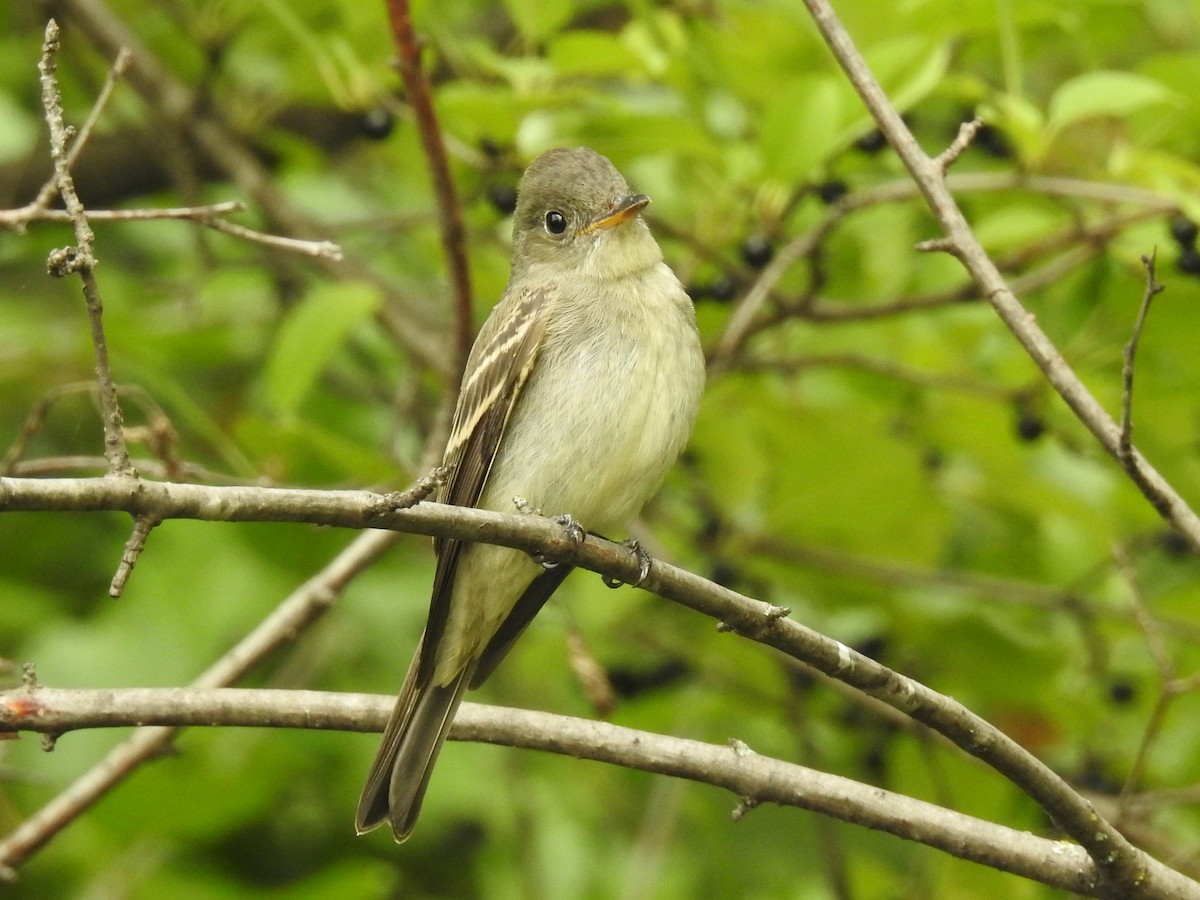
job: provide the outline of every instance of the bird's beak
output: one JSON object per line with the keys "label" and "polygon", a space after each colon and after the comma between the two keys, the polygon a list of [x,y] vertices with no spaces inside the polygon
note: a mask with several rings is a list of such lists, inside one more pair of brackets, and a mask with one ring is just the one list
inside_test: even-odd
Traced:
{"label": "bird's beak", "polygon": [[589,232],[610,229],[634,217],[650,203],[650,198],[641,193],[618,198],[612,211],[588,224],[584,230]]}

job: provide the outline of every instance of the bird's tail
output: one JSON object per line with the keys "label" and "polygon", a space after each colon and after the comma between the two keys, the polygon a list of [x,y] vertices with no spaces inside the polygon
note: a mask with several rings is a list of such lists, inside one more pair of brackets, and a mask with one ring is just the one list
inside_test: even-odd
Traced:
{"label": "bird's tail", "polygon": [[421,655],[418,650],[409,669],[386,728],[357,807],[355,827],[361,835],[389,821],[396,841],[401,843],[408,838],[416,822],[433,767],[475,667],[470,664],[445,687],[429,683],[418,685],[418,662]]}

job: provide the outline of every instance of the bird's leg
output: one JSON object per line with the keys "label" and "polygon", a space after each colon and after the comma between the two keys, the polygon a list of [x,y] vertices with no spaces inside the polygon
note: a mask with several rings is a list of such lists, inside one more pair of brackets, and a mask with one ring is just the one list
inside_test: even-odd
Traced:
{"label": "bird's leg", "polygon": [[[635,587],[640,586],[648,576],[652,565],[652,557],[640,544],[635,537],[621,542],[622,546],[626,547],[637,560],[639,568],[638,578],[631,584]],[[607,587],[616,589],[626,583],[621,580],[610,576],[602,575],[602,581]]]}
{"label": "bird's leg", "polygon": [[[582,543],[586,536],[586,531],[580,523],[568,514],[563,514],[550,519],[563,528],[569,541],[576,546]],[[513,497],[513,504],[522,515],[543,515],[541,511],[532,506],[524,497]],[[546,570],[551,570],[558,567],[559,562],[548,560],[542,552],[534,552],[529,554],[532,560]]]}

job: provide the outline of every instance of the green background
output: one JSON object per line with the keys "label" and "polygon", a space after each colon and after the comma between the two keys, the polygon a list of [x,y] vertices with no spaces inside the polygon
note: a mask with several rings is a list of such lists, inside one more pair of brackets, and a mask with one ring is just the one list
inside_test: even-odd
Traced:
{"label": "green background", "polygon": [[[758,330],[710,382],[690,450],[644,518],[654,553],[792,611],[796,618],[961,701],[1008,732],[1112,812],[1119,793],[1178,791],[1200,780],[1200,701],[1194,691],[1166,698],[1162,679],[1194,675],[1200,662],[1200,567],[1059,400],[951,259],[913,251],[938,226],[915,198],[851,211],[780,283]],[[133,450],[142,468],[182,459],[174,479],[382,489],[416,477],[424,435],[446,390],[447,329],[450,293],[424,157],[400,89],[384,4],[325,0],[171,3],[112,0],[107,7],[268,169],[275,187],[355,261],[336,271],[177,221],[96,225],[110,351],[130,426],[146,426]],[[527,751],[458,744],[445,750],[414,838],[399,848],[385,835],[352,836],[353,806],[376,740],[370,735],[190,729],[170,756],[146,765],[23,866],[12,897],[553,897],[1026,898],[1055,892],[921,847],[790,809],[762,807],[733,823],[735,798],[713,788]],[[414,15],[466,218],[478,322],[505,285],[511,191],[525,163],[548,146],[586,144],[606,154],[653,203],[648,215],[672,265],[693,292],[706,348],[714,347],[765,256],[819,225],[835,195],[903,183],[905,176],[794,0],[630,2],[417,2]],[[1199,214],[1200,50],[1195,5],[1177,0],[842,3],[836,9],[928,153],[940,151],[974,110],[989,128],[953,171],[1078,179],[1109,186],[1106,202],[1045,189],[961,190],[958,197],[984,245],[1023,290],[1020,297],[1100,402],[1119,412],[1122,355],[1146,280],[1138,257],[1157,249],[1164,284],[1142,337],[1134,407],[1138,446],[1187,499],[1200,502],[1200,294],[1194,248],[1172,236],[1170,205]],[[1038,810],[996,774],[920,734],[896,730],[768,652],[643,591],[609,591],[587,573],[574,575],[477,700],[597,716],[568,665],[567,636],[578,635],[618,688],[613,722],[720,744],[736,737],[760,753],[805,763],[1043,835],[1055,834]],[[58,688],[184,685],[354,537],[305,526],[170,522],[155,530],[121,600],[105,596],[130,523],[109,514],[11,514],[0,517],[0,654]],[[409,537],[351,586],[327,615],[245,684],[390,693],[398,685],[424,619],[432,567],[428,540]],[[65,224],[0,234],[0,449],[50,390],[92,379],[93,360],[78,282],[45,276],[46,253],[74,240]],[[152,102],[120,84],[77,171],[86,204],[135,208],[246,198]],[[47,169],[36,67],[44,22],[38,3],[0,9],[0,206],[27,203]],[[0,832],[8,832],[125,735],[72,733],[48,756],[35,737],[0,743]],[[55,402],[14,473],[91,474],[102,444],[94,401],[82,391]],[[1158,793],[1124,817],[1136,836],[1196,877],[1200,844],[1198,808]],[[59,68],[69,122],[82,122],[109,64],[67,13]],[[1141,595],[1171,666],[1161,672],[1131,611]],[[255,207],[236,220],[278,231]],[[1126,548],[1133,576],[1114,565],[1114,545]]]}

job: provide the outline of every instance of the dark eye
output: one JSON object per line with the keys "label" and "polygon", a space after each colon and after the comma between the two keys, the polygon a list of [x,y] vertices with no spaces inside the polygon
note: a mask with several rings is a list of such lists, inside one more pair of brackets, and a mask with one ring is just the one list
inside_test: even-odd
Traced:
{"label": "dark eye", "polygon": [[567,227],[567,220],[564,214],[556,210],[552,210],[547,213],[545,217],[545,228],[550,234],[559,235],[563,233]]}

